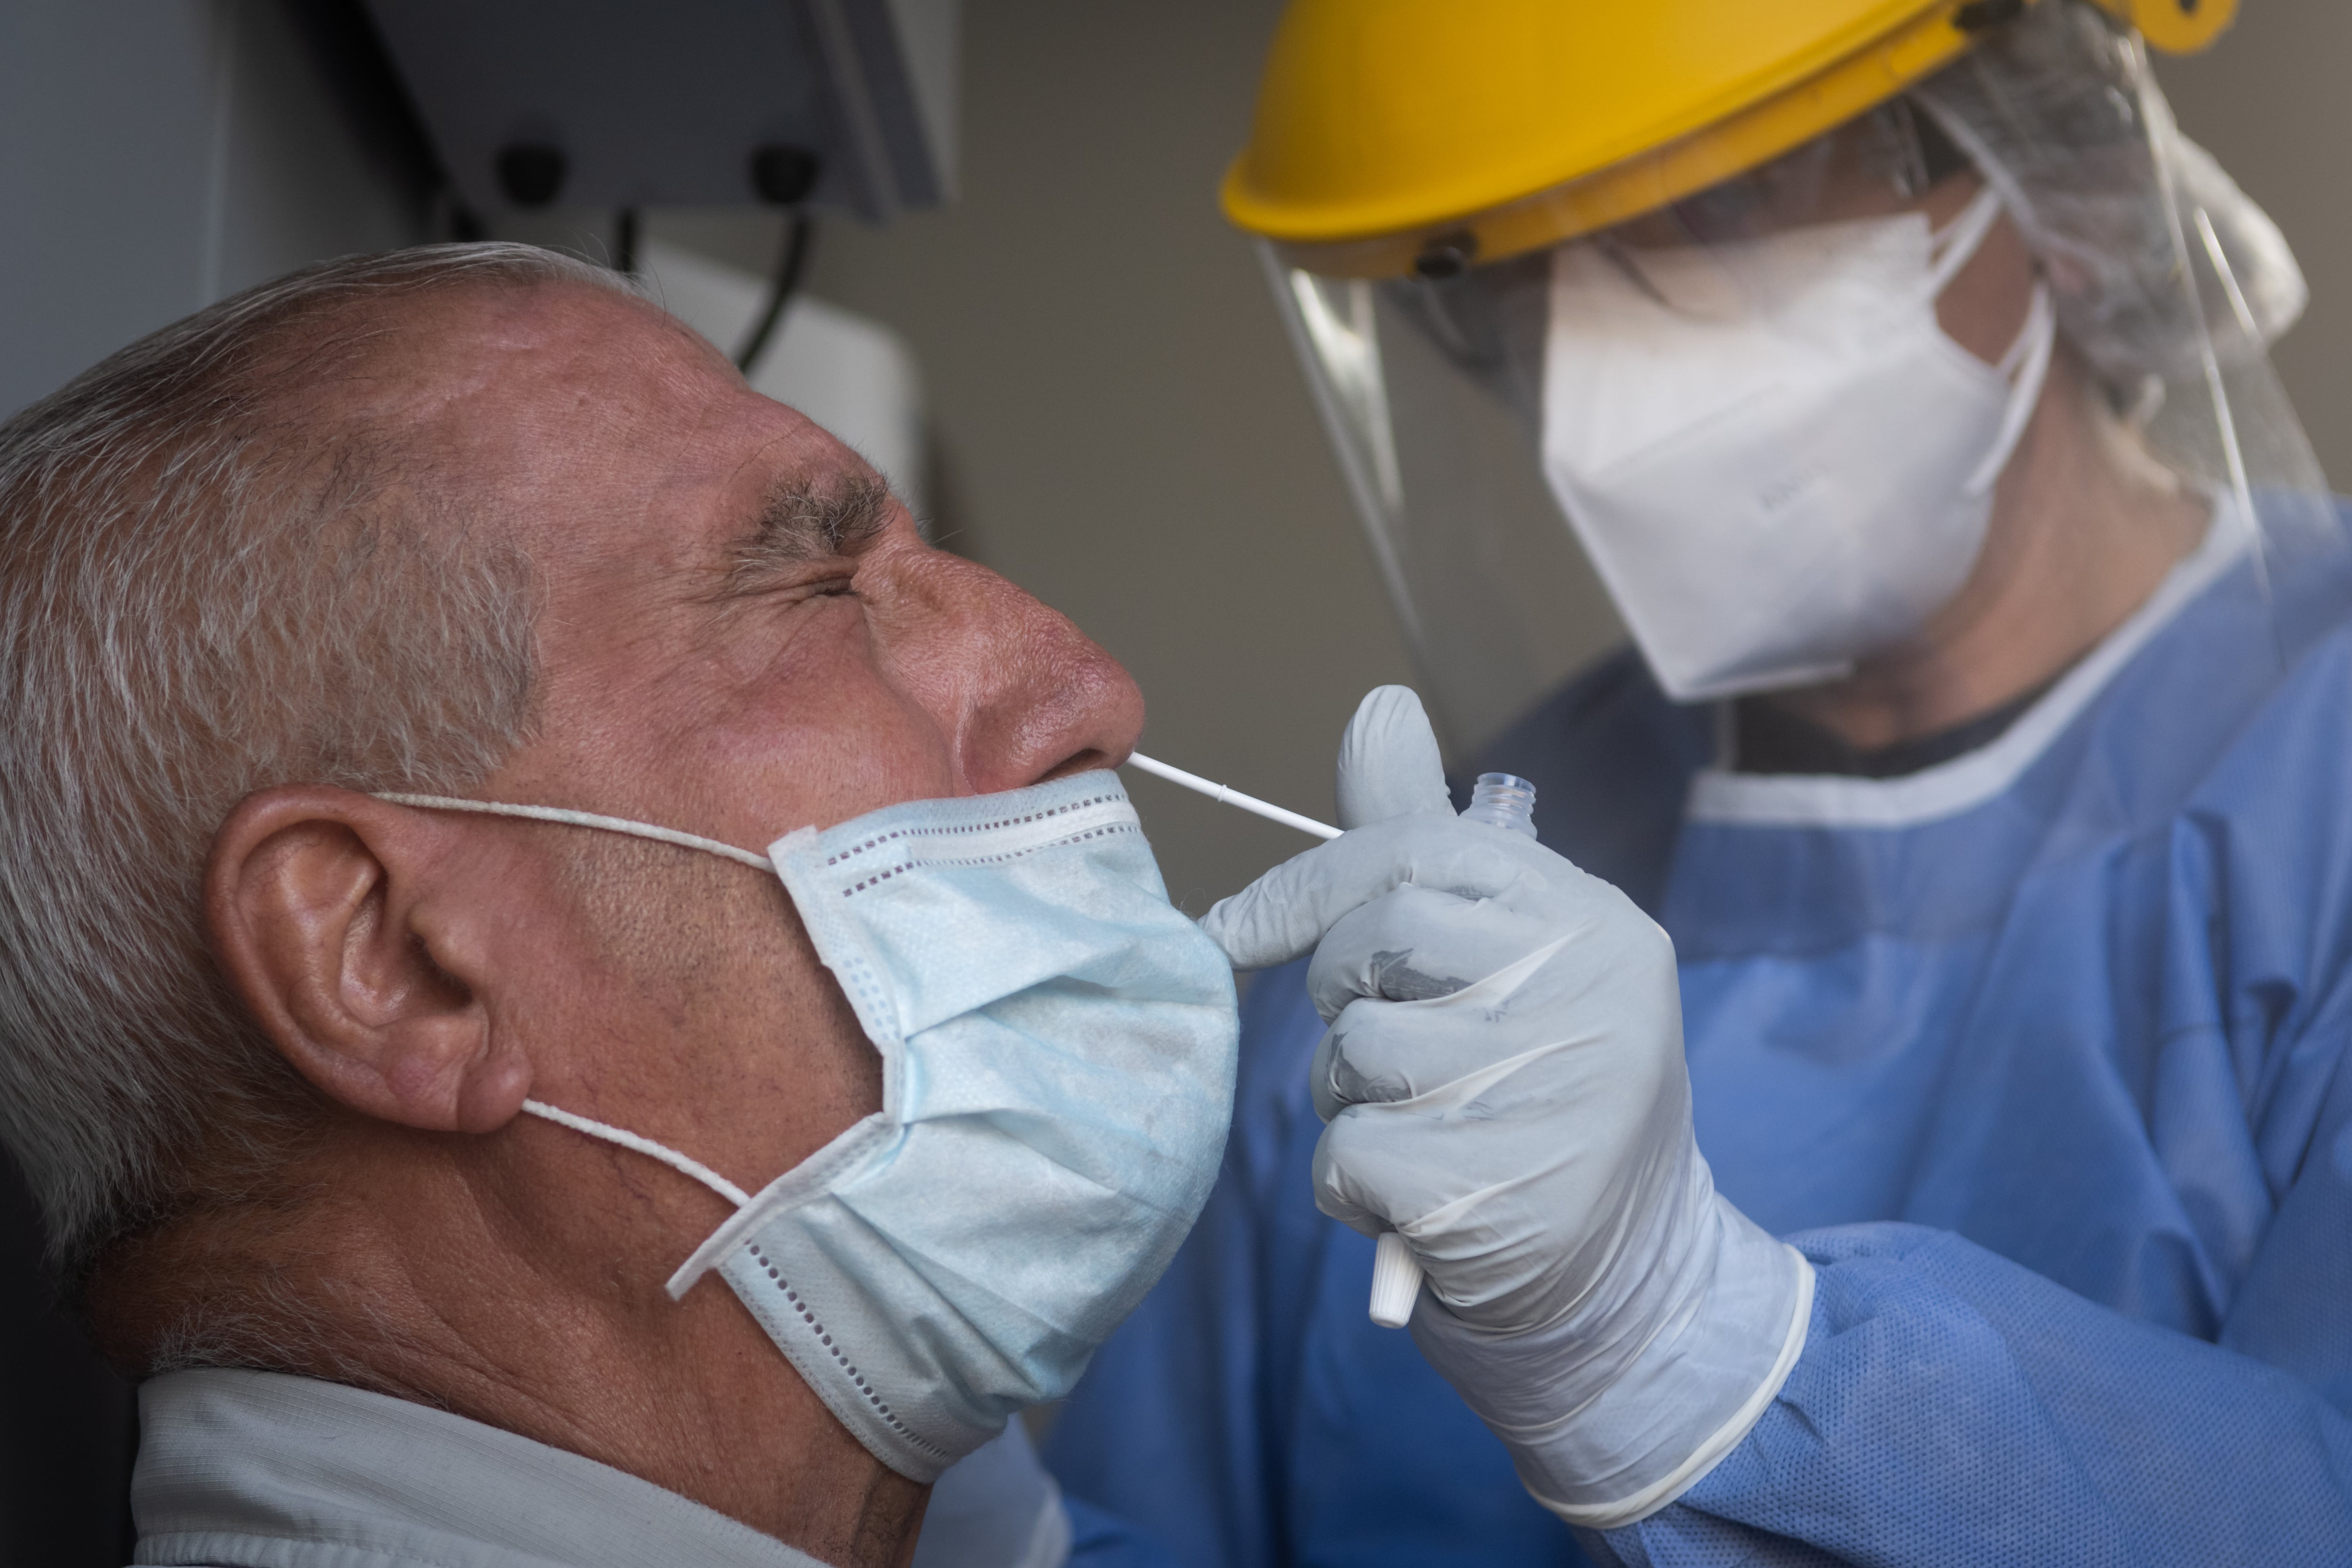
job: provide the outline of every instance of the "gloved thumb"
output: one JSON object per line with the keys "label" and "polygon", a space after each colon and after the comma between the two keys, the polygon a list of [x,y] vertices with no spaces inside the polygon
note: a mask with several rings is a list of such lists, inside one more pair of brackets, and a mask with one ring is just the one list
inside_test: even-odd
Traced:
{"label": "gloved thumb", "polygon": [[1364,698],[1348,725],[1340,743],[1337,773],[1337,801],[1339,826],[1348,830],[1411,813],[1452,810],[1435,736],[1419,698],[1409,687],[1392,685],[1376,688]]}

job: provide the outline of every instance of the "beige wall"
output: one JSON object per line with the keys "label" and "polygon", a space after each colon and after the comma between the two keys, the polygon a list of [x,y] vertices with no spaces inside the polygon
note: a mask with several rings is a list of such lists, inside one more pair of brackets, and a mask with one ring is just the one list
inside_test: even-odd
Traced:
{"label": "beige wall", "polygon": [[[1194,0],[1180,5],[1078,0],[973,0],[968,20],[962,193],[955,208],[877,233],[838,223],[824,232],[812,282],[815,292],[891,322],[910,339],[924,366],[945,469],[944,521],[964,531],[952,542],[1064,609],[1133,669],[1151,703],[1147,751],[1317,816],[1329,813],[1332,744],[1356,698],[1373,683],[1411,679],[1402,649],[1250,250],[1216,216],[1214,179],[1245,134],[1257,62],[1279,9],[1277,0]],[[2310,317],[2279,357],[2330,471],[2352,474],[2352,216],[2339,197],[2336,84],[2352,58],[2352,6],[2338,0],[2246,0],[2247,19],[2215,55],[2164,68],[2183,122],[2270,208],[2303,256],[2316,295]],[[1195,911],[1306,841],[1150,780],[1131,779],[1178,899]],[[765,232],[669,220],[666,232],[763,267]]]}
{"label": "beige wall", "polygon": [[2283,228],[2307,275],[2313,300],[2305,320],[2275,348],[2276,363],[2312,438],[2322,466],[2339,489],[2352,482],[2352,202],[2347,202],[2346,132],[2342,112],[2345,74],[2352,68],[2352,6],[2342,0],[2243,0],[2240,20],[2214,48],[2201,56],[2159,61],[2158,71],[2184,132],[2207,147]]}

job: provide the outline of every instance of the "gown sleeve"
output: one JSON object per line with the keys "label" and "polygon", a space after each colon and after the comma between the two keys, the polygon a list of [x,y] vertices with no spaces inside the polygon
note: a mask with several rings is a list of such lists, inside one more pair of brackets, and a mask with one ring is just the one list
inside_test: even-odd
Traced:
{"label": "gown sleeve", "polygon": [[[1810,1343],[1778,1399],[1747,1440],[1676,1503],[1636,1525],[1587,1540],[1596,1560],[1649,1568],[1720,1563],[1923,1565],[2037,1563],[2165,1568],[2174,1564],[2342,1563],[2352,1555],[2352,1422],[2313,1384],[2239,1351],[2144,1323],[2090,1302],[1948,1232],[1876,1223],[1792,1237],[1820,1270]],[[2352,1142],[2341,1122],[2283,1225],[2334,1226],[2329,1245],[2280,1267],[2274,1284],[2294,1290],[2326,1287],[2306,1315],[2341,1354],[2346,1283],[2341,1275]]]}
{"label": "gown sleeve", "polygon": [[[1748,1438],[1676,1503],[1636,1525],[1586,1541],[1596,1558],[1658,1567],[1721,1563],[2201,1565],[2352,1563],[2352,814],[2344,808],[2352,733],[2341,716],[2352,647],[2341,637],[2248,726],[2232,753],[2114,882],[2113,930],[2153,928],[2157,959],[2134,970],[2118,964],[2110,1037],[2094,1044],[2116,1068],[2112,1089],[2172,1178],[2186,1226],[2146,1259],[2143,1298],[2167,1300],[2156,1277],[2200,1270],[2212,1283],[2199,1311],[2172,1310],[2189,1332],[2104,1305],[1949,1231],[1883,1222],[1791,1235],[1819,1270],[1809,1344],[1780,1395]],[[2019,1146],[2007,1205],[2033,1202],[2032,1169],[2075,1177],[2071,1202],[2097,1201],[2062,1124]],[[2034,1001],[2010,1017],[2012,1037],[2059,1009]],[[2045,977],[2071,968],[2051,946],[2033,965]]]}
{"label": "gown sleeve", "polygon": [[1065,1568],[1176,1568],[1175,1562],[1151,1535],[1127,1521],[1073,1497],[1062,1500],[1071,1523],[1071,1544]]}

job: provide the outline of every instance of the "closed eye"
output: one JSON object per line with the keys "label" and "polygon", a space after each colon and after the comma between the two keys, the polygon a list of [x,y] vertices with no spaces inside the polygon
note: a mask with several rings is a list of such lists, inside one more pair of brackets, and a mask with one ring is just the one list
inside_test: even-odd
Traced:
{"label": "closed eye", "polygon": [[[847,568],[864,546],[885,531],[897,510],[886,482],[868,473],[816,480],[794,479],[772,491],[764,500],[750,531],[731,548],[719,597],[757,595],[780,588],[797,590],[808,585],[797,580],[806,572],[835,562]],[[823,592],[846,592],[845,576],[839,586]]]}

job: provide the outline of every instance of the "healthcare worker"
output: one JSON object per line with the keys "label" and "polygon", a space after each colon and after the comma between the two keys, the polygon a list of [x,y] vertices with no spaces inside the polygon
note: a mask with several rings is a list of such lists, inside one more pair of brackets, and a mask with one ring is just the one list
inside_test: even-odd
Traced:
{"label": "healthcare worker", "polygon": [[[1874,1563],[2295,1563],[2352,1562],[2352,557],[2342,521],[2264,353],[2305,300],[2279,233],[2170,120],[2146,51],[2200,45],[2229,18],[2227,0],[1296,0],[1279,33],[1226,210],[1255,233],[1454,754],[1533,779],[1542,843],[1451,815],[1418,703],[1379,692],[1349,730],[1339,775],[1343,837],[1280,868],[1205,922],[1239,965],[1271,965],[1247,996],[1241,1098],[1221,1186],[1174,1269],[1095,1363],[1047,1445],[1066,1490],[1153,1531],[1184,1564]],[[1633,647],[1551,690],[1574,541],[1623,616]],[[1393,1227],[1427,1273],[1406,1334],[1367,1320],[1375,1236]]]}

